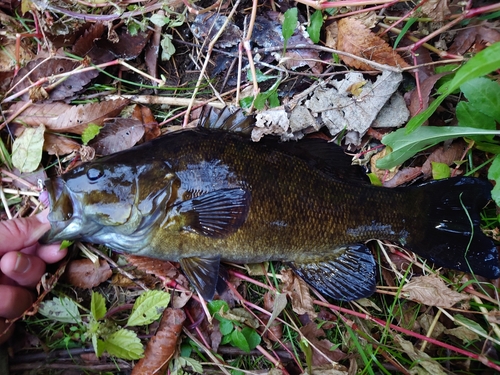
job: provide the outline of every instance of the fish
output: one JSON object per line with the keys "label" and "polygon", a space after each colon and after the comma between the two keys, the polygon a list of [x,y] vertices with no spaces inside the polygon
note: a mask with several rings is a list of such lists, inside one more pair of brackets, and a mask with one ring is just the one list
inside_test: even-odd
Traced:
{"label": "fish", "polygon": [[213,299],[218,285],[221,262],[252,263],[279,261],[291,267],[294,272],[322,294],[337,300],[348,301],[370,296],[376,291],[377,263],[367,244],[372,239],[388,240],[399,244],[439,266],[480,275],[492,279],[500,278],[500,265],[496,245],[480,228],[480,210],[490,201],[492,185],[486,180],[470,177],[457,177],[427,182],[414,186],[387,188],[370,185],[362,168],[353,166],[341,147],[320,138],[307,138],[294,142],[282,142],[267,137],[254,143],[248,135],[254,125],[254,117],[224,111],[220,116],[204,116],[199,127],[172,132],[138,146],[78,166],[61,176],[50,178],[44,182],[49,195],[51,211],[48,217],[52,227],[41,239],[42,243],[76,240],[105,245],[114,250],[135,255],[178,262],[190,282],[205,300]]}

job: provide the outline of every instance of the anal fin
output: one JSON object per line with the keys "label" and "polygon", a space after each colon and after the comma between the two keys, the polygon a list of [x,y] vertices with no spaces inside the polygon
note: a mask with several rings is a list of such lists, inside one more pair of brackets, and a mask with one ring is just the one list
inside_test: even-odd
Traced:
{"label": "anal fin", "polygon": [[365,244],[352,244],[339,249],[334,250],[332,258],[320,262],[302,263],[291,262],[290,265],[297,274],[321,293],[337,300],[346,301],[355,300],[361,298],[368,297],[373,294],[376,288],[376,263],[372,254]]}

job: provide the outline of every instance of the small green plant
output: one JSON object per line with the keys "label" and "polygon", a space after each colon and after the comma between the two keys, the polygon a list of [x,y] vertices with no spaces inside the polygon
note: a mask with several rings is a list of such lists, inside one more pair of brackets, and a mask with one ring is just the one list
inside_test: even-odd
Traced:
{"label": "small green plant", "polygon": [[288,41],[294,33],[297,26],[298,18],[298,12],[297,8],[289,8],[284,14],[284,18],[282,28],[282,33],[284,40],[284,46],[283,51],[286,51]]}
{"label": "small green plant", "polygon": [[[50,319],[63,323],[76,324],[83,341],[90,340],[97,356],[101,356],[105,351],[116,357],[128,360],[136,360],[142,357],[144,352],[142,344],[136,332],[120,326],[106,316],[107,310],[105,303],[105,299],[100,293],[92,292],[90,313],[83,318],[79,310],[79,306],[72,300],[66,297],[58,298],[43,302],[40,306],[39,313]],[[167,306],[170,300],[170,295],[162,291],[151,290],[144,293],[135,301],[126,325],[127,327],[148,325],[160,318],[163,311]]]}
{"label": "small green plant", "polygon": [[215,319],[219,320],[220,327],[220,331],[222,335],[221,345],[229,344],[238,348],[248,353],[260,344],[261,338],[254,328],[250,327],[243,322],[250,322],[249,317],[244,317],[239,310],[237,315],[234,310],[230,311],[228,304],[224,301],[220,300],[215,300],[208,303],[208,309]]}
{"label": "small green plant", "polygon": [[320,38],[320,33],[323,23],[323,16],[321,11],[320,10],[316,10],[312,15],[310,21],[310,25],[307,29],[310,38],[314,43],[318,43]]}

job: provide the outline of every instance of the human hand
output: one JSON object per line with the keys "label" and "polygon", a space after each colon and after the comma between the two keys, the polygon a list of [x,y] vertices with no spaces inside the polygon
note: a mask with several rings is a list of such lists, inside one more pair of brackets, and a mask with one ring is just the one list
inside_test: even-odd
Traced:
{"label": "human hand", "polygon": [[46,263],[54,263],[62,259],[66,254],[66,250],[60,250],[59,244],[43,245],[38,244],[38,239],[51,228],[47,218],[48,210],[45,211],[33,217],[16,219],[4,221],[0,221],[0,340],[0,344],[6,341],[13,332],[13,325],[4,333],[8,325],[5,320],[18,317],[33,304],[33,295],[28,289],[36,286],[45,272]]}

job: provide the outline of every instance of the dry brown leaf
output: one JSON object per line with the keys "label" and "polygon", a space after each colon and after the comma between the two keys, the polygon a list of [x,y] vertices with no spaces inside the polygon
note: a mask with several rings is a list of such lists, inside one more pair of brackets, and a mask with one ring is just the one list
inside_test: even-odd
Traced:
{"label": "dry brown leaf", "polygon": [[108,263],[102,259],[99,260],[99,268],[89,259],[78,259],[70,261],[66,269],[65,277],[71,285],[81,288],[90,289],[100,284],[108,279],[112,276],[112,271]]}
{"label": "dry brown leaf", "polygon": [[458,31],[453,43],[449,49],[448,52],[452,54],[458,54],[462,55],[466,53],[475,43],[481,43],[492,44],[500,41],[500,32],[493,27],[488,24],[483,24],[485,25],[479,26],[464,28]]}
{"label": "dry brown leaf", "polygon": [[449,147],[441,146],[436,149],[431,153],[422,167],[422,173],[427,177],[432,174],[432,162],[437,162],[446,164],[449,166],[453,164],[456,161],[460,160],[463,155],[465,150],[465,143],[460,141],[452,143]]}
{"label": "dry brown leaf", "polygon": [[145,131],[144,127],[140,121],[136,119],[115,118],[107,120],[97,136],[88,144],[95,149],[96,153],[103,156],[112,154],[124,150],[128,149],[135,145],[143,136]]}
{"label": "dry brown leaf", "polygon": [[406,167],[403,169],[398,171],[388,180],[382,180],[383,186],[393,188],[391,187],[396,187],[413,180],[422,174],[421,167]]}
{"label": "dry brown leaf", "polygon": [[[78,72],[77,68],[81,67],[83,63],[65,58],[59,58],[55,57],[48,60],[42,59],[36,59],[31,61],[23,68],[19,72],[13,82],[13,94],[21,91],[43,78],[48,78],[54,75],[71,72],[67,77],[54,87],[51,86],[55,83],[53,80],[48,80],[40,87],[34,87],[20,97],[25,101],[31,99],[34,101],[45,99],[49,102],[61,100],[71,97],[76,93],[80,91],[94,78],[98,76],[99,72],[97,69],[88,71]],[[39,90],[44,90],[49,87],[52,88],[46,93],[47,97],[42,97],[38,94]]]}
{"label": "dry brown leaf", "polygon": [[437,22],[444,21],[451,13],[448,7],[448,0],[429,0],[422,2],[420,9],[423,14],[434,19],[432,20]]}
{"label": "dry brown leaf", "polygon": [[300,315],[307,313],[312,320],[318,315],[314,310],[312,297],[311,297],[308,285],[300,278],[295,275],[292,270],[288,269],[281,270],[282,280],[282,292],[289,295],[292,303],[292,307],[293,311]]}
{"label": "dry brown leaf", "polygon": [[44,135],[44,142],[43,149],[50,155],[66,155],[80,150],[81,144],[68,137],[51,134],[46,132]]}
{"label": "dry brown leaf", "polygon": [[[43,123],[47,129],[51,131],[81,134],[87,127],[89,123],[92,123],[101,126],[106,118],[117,116],[128,103],[129,99],[117,99],[119,100],[106,101],[81,105],[69,105],[62,103],[33,104],[23,111],[14,121],[18,123],[22,123],[33,126]],[[10,107],[10,111],[15,112],[24,106],[27,102],[18,102]]]}
{"label": "dry brown leaf", "polygon": [[463,344],[469,344],[472,342],[479,340],[479,335],[468,328],[463,326],[462,326],[450,329],[443,330],[447,334],[452,335],[462,340]]}
{"label": "dry brown leaf", "polygon": [[[347,17],[342,19],[338,23],[338,30],[337,49],[379,63],[402,68],[409,66],[397,52],[395,52],[391,46],[364,26],[362,22],[352,17]],[[365,63],[350,57],[340,55],[341,59],[349,66],[362,70],[373,70],[373,67]]]}
{"label": "dry brown leaf", "polygon": [[330,364],[332,361],[337,362],[346,358],[347,355],[337,348],[333,349],[334,344],[325,338],[326,335],[323,329],[317,327],[317,323],[311,322],[300,328],[300,331],[305,338],[312,344],[313,348],[312,364],[315,366],[320,366]]}
{"label": "dry brown leaf", "polygon": [[161,130],[158,123],[155,118],[150,108],[146,106],[139,105],[135,105],[133,110],[132,117],[140,121],[143,125],[145,129],[145,133],[144,140],[148,141],[158,137],[161,135]]}
{"label": "dry brown leaf", "polygon": [[449,308],[458,302],[470,298],[466,293],[459,293],[447,287],[441,278],[433,275],[423,276],[414,278],[407,284],[403,287],[401,295],[412,300],[428,306],[435,306]]}
{"label": "dry brown leaf", "polygon": [[146,347],[144,355],[135,366],[132,371],[132,375],[152,374],[161,374],[175,354],[178,342],[186,316],[183,310],[170,308],[167,308],[164,312],[161,319],[159,327],[155,335],[151,338]]}
{"label": "dry brown leaf", "polygon": [[420,87],[420,91],[417,90],[417,88],[411,91],[409,98],[409,103],[408,108],[410,111],[411,116],[414,116],[420,112],[428,107],[431,92],[436,82],[442,77],[451,73],[446,71],[445,73],[441,73],[430,76],[422,81]]}

